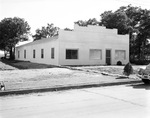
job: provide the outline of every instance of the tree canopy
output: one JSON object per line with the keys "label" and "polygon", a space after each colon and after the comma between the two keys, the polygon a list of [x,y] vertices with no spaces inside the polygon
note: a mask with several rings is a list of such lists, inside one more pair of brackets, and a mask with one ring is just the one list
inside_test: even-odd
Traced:
{"label": "tree canopy", "polygon": [[[123,6],[121,7],[117,10],[113,12],[111,11],[106,11],[100,15],[101,17],[101,24],[107,27],[108,28],[117,28],[119,34],[129,34],[130,38],[130,60],[131,62],[140,61],[140,63],[145,63],[143,62],[147,61],[146,57],[150,57],[149,47],[150,47],[148,43],[147,44],[147,39],[149,39],[150,37],[150,10],[144,9],[143,9],[140,7],[134,7],[131,5],[127,5],[129,6]],[[136,34],[136,38],[132,35],[135,34]]]}
{"label": "tree canopy", "polygon": [[128,24],[129,21],[127,20],[129,20],[127,16],[124,12],[118,11],[114,12],[110,11],[105,11],[105,12],[101,14],[101,19],[102,17],[101,21],[101,25],[102,23],[105,27],[106,25],[106,28],[114,28],[118,29],[118,33],[121,34],[127,34],[129,29]]}
{"label": "tree canopy", "polygon": [[[140,61],[143,63],[145,61],[150,61],[150,46],[149,42],[150,38],[150,10],[144,9],[140,7],[135,7],[131,5],[127,5],[129,6],[122,6],[118,9],[115,11],[104,11],[101,15],[100,13],[101,20],[97,22],[96,18],[92,18],[88,20],[82,21],[84,20],[79,20],[74,23],[85,27],[88,25],[97,25],[104,26],[107,28],[114,28],[118,29],[118,34],[129,34],[130,44],[130,60],[131,62]],[[10,51],[10,54],[12,54],[12,50],[19,41],[23,41],[28,39],[27,35],[30,31],[30,27],[27,22],[23,19],[21,18],[16,17],[12,18],[4,18],[4,19],[0,21],[0,49]],[[47,38],[55,36],[57,36],[59,28],[54,26],[55,25],[51,23],[46,26],[41,27],[41,29],[37,28],[35,35],[33,35],[34,40],[38,40],[43,38]],[[72,30],[68,28],[67,28],[64,29],[70,31]]]}
{"label": "tree canopy", "polygon": [[16,17],[12,18],[3,18],[5,19],[1,20],[0,25],[0,48],[1,50],[5,50],[10,52],[10,58],[13,58],[14,57],[13,53],[13,49],[15,46],[19,41],[28,40],[27,34],[28,34],[30,30],[30,26],[28,25],[27,21],[24,20],[24,19]]}
{"label": "tree canopy", "polygon": [[73,31],[73,29],[67,28],[63,29],[66,31]]}
{"label": "tree canopy", "polygon": [[114,28],[118,29],[118,34],[129,34],[130,44],[130,61],[133,62],[137,62],[141,64],[143,64],[146,62],[150,61],[150,46],[149,42],[150,36],[150,10],[144,9],[143,9],[140,7],[135,7],[131,5],[127,5],[129,6],[122,6],[118,9],[115,11],[105,11],[102,13],[100,15],[101,20],[99,21],[98,22],[95,18],[83,21],[84,20],[78,20],[78,21],[74,23],[80,25],[78,26],[96,25],[104,26],[107,28],[113,29]]}
{"label": "tree canopy", "polygon": [[54,27],[54,24],[50,23],[52,24],[47,24],[46,28],[44,25],[41,29],[36,29],[36,33],[37,34],[33,35],[34,41],[37,40],[39,40],[43,38],[47,38],[55,36],[59,35],[58,34],[59,27],[58,29],[58,27]]}
{"label": "tree canopy", "polygon": [[100,22],[97,21],[96,18],[93,18],[86,21],[85,19],[85,21],[81,20],[79,20],[73,23],[80,25],[78,26],[81,26],[94,25],[99,25]]}

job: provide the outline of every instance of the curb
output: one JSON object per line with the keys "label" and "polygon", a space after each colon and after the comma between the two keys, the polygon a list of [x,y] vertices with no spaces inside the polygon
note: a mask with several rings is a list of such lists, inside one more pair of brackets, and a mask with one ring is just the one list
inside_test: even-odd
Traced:
{"label": "curb", "polygon": [[0,96],[12,95],[27,94],[31,93],[46,92],[59,91],[63,90],[76,89],[89,88],[93,87],[97,87],[112,86],[118,85],[133,84],[142,83],[142,81],[138,80],[137,81],[133,81],[119,82],[105,83],[97,84],[93,84],[77,85],[61,86],[54,87],[48,88],[38,88],[28,89],[20,90],[6,91],[2,91],[0,92]]}

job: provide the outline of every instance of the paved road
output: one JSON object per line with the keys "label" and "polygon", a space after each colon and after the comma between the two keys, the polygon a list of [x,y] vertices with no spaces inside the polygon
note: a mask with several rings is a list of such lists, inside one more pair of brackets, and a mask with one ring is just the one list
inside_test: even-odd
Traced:
{"label": "paved road", "polygon": [[142,84],[140,85],[126,85],[106,87],[93,88],[83,89],[71,90],[55,92],[39,93],[30,94],[26,95],[20,95],[14,96],[16,95],[10,96],[0,97],[0,118],[150,118],[150,86],[146,86]]}

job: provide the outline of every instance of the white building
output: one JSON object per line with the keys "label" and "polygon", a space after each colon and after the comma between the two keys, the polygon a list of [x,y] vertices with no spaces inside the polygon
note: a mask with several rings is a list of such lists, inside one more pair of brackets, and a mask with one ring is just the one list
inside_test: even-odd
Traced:
{"label": "white building", "polygon": [[121,61],[123,65],[129,62],[129,35],[118,35],[117,30],[118,29],[106,29],[105,27],[99,26],[92,26],[90,25],[86,27],[78,26],[76,23],[74,26],[74,30],[72,31],[59,30],[59,36],[45,39],[39,40],[20,46],[16,47],[16,55],[15,53],[16,60],[21,60],[34,62],[39,63],[55,65],[95,65],[116,64],[118,60],[119,61]]}

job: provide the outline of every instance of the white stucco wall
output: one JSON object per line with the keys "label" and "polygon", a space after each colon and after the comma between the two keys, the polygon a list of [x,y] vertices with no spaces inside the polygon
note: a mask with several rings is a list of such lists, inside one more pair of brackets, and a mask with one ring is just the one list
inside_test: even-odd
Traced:
{"label": "white stucco wall", "polygon": [[[37,63],[50,64],[54,65],[58,65],[58,42],[57,38],[51,38],[47,39],[44,39],[37,41],[27,44],[26,44],[22,46],[16,47],[16,60],[20,60],[29,61]],[[51,59],[51,48],[54,48],[54,59]],[[44,49],[44,58],[41,58],[41,49]],[[34,59],[33,56],[33,50],[36,50],[36,56]],[[26,50],[26,58],[24,58],[24,50]],[[20,56],[18,59],[18,51],[20,51]]]}
{"label": "white stucco wall", "polygon": [[[117,62],[118,61],[122,61],[123,64],[127,64],[125,63],[129,62],[129,35],[118,35],[116,29],[106,29],[105,27],[95,26],[81,27],[77,25],[75,25],[75,27],[74,31],[68,31],[60,30],[59,35],[60,39],[59,37],[59,64],[62,65],[97,65],[106,64],[106,49],[110,49],[111,51],[111,64],[116,64]],[[102,59],[91,60],[89,54],[89,50],[92,49],[101,49],[102,51]],[[79,51],[79,58],[77,59],[66,59],[66,49],[78,49]],[[124,60],[116,60],[115,57],[115,50],[125,50],[126,52],[126,57]]]}
{"label": "white stucco wall", "polygon": [[[32,62],[48,64],[57,65],[105,65],[106,63],[106,50],[109,49],[111,50],[111,64],[116,64],[118,60],[125,64],[129,62],[129,35],[118,35],[116,29],[106,29],[105,27],[97,26],[93,26],[81,27],[75,24],[74,29],[73,31],[68,31],[60,30],[59,33],[59,37],[55,37],[47,39],[44,39],[20,46],[16,48],[16,59],[19,60],[31,61]],[[66,59],[66,49],[77,49],[78,51],[78,59]],[[98,59],[91,59],[90,56],[90,50],[93,49],[97,49],[101,51],[102,53],[102,58]],[[118,50],[125,51],[125,58],[115,58],[116,54],[115,51]],[[51,60],[51,48],[55,48],[55,58]],[[44,58],[41,58],[41,49],[44,49]],[[36,51],[36,58],[33,58],[33,52],[34,48]],[[24,50],[26,50],[26,60],[24,57]],[[20,52],[20,58],[18,58],[18,49]]]}

